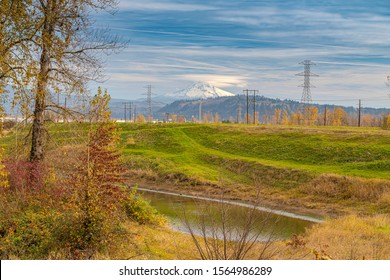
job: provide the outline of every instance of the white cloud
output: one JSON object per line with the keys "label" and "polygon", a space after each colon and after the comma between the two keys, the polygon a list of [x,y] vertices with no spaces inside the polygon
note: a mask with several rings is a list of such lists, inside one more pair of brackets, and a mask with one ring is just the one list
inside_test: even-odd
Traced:
{"label": "white cloud", "polygon": [[[317,44],[321,44],[321,42],[329,42],[329,38],[332,38],[336,45],[342,45],[346,43],[357,45],[367,45],[388,46],[390,43],[390,37],[385,35],[390,34],[390,18],[372,13],[357,13],[353,15],[346,16],[341,13],[323,10],[297,9],[284,9],[276,8],[261,8],[247,9],[232,11],[231,10],[218,12],[218,20],[235,24],[245,25],[253,29],[257,27],[265,30],[253,32],[259,38],[272,41],[296,43],[300,41],[302,37],[309,38]],[[307,42],[300,42],[306,46]],[[267,28],[273,31],[266,32]]]}
{"label": "white cloud", "polygon": [[154,11],[175,11],[179,12],[194,11],[202,11],[215,9],[211,6],[205,5],[189,4],[179,3],[170,1],[146,0],[121,0],[118,7],[121,11],[126,10],[131,10]]}
{"label": "white cloud", "polygon": [[246,87],[248,84],[248,78],[243,76],[224,75],[212,74],[184,74],[180,75],[177,75],[176,77],[183,80],[190,81],[198,81],[207,82],[215,86],[223,88],[224,87]]}

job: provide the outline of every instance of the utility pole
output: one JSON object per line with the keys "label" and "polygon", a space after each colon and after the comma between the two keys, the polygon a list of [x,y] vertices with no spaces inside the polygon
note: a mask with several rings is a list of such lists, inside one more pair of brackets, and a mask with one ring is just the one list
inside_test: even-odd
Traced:
{"label": "utility pole", "polygon": [[136,105],[134,105],[134,123],[135,123],[137,118],[136,111]]}
{"label": "utility pole", "polygon": [[129,102],[129,121],[132,122],[132,112],[133,102]]}
{"label": "utility pole", "polygon": [[123,103],[124,107],[124,122],[128,121],[127,120],[127,103],[125,102]]}
{"label": "utility pole", "polygon": [[247,90],[243,90],[243,91],[246,95],[246,123],[249,124],[249,91],[251,90],[245,89]]}
{"label": "utility pole", "polygon": [[256,95],[258,92],[258,90],[253,90],[253,124],[256,124]]}
{"label": "utility pole", "polygon": [[253,122],[255,125],[256,121],[256,95],[258,92],[258,90],[249,90],[247,89],[242,91],[246,94],[246,123],[249,124],[249,93],[253,93]]}
{"label": "utility pole", "polygon": [[362,126],[361,125],[361,108],[362,110],[361,103],[361,99],[359,99],[359,103],[358,107],[359,105],[358,110],[358,127]]}

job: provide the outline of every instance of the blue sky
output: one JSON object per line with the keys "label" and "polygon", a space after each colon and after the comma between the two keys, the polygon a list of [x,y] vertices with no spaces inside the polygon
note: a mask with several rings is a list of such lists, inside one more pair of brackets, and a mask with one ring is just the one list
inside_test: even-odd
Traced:
{"label": "blue sky", "polygon": [[262,95],[274,98],[300,100],[302,92],[302,78],[294,74],[304,71],[299,62],[307,59],[316,62],[312,71],[320,76],[312,79],[312,83],[317,87],[312,89],[312,98],[320,103],[329,103],[356,106],[358,98],[363,99],[363,106],[390,107],[389,89],[385,84],[387,75],[390,75],[390,1],[340,1],[304,0],[300,1],[280,0],[271,1],[239,0],[228,1],[182,0],[120,0],[118,11],[114,16],[102,15],[98,16],[97,23],[102,26],[109,25],[112,30],[131,42],[129,46],[119,54],[113,55],[107,59],[106,72],[109,79],[103,86],[108,89],[113,97],[131,99],[140,98],[146,91],[145,87],[150,83],[156,95],[169,93],[188,86],[193,82],[204,81],[237,94],[241,94],[243,89],[258,89]]}

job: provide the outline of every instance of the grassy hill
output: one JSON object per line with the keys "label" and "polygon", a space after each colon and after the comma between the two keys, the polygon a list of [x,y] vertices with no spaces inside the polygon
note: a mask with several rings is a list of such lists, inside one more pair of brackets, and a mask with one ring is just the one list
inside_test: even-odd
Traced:
{"label": "grassy hill", "polygon": [[[130,124],[119,124],[123,157],[128,167],[130,183],[184,192],[211,196],[223,193],[226,198],[254,201],[258,192],[263,203],[280,208],[329,215],[338,215],[346,212],[363,213],[390,212],[390,131],[377,129],[355,128],[268,126],[177,124]],[[50,149],[54,152],[84,141],[87,134],[88,124],[54,124],[50,129],[51,133]],[[29,146],[20,144],[26,131],[7,135],[2,140],[2,145],[13,151],[16,143],[23,147]]]}
{"label": "grassy hill", "polygon": [[[223,126],[197,125],[196,126],[134,127],[123,127],[122,135],[125,154],[137,153],[147,157],[155,157],[160,156],[175,163],[180,170],[191,169],[196,173],[195,169],[206,170],[209,175],[213,174],[215,165],[222,167],[216,159],[235,160],[260,163],[275,167],[282,167],[295,168],[316,173],[332,173],[372,178],[390,179],[390,133],[386,131],[374,130],[308,128],[270,127]],[[130,139],[130,143],[126,143]]]}
{"label": "grassy hill", "polygon": [[[206,196],[222,196],[226,199],[257,200],[261,203],[279,209],[294,210],[301,213],[324,215],[328,217],[343,216],[337,219],[328,218],[325,222],[308,229],[304,235],[292,238],[289,242],[280,241],[273,244],[276,259],[308,259],[324,255],[336,259],[389,259],[389,245],[390,181],[389,175],[390,147],[390,132],[374,129],[267,126],[171,124],[119,124],[120,149],[128,169],[129,184],[133,184]],[[173,231],[166,227],[132,222],[123,224],[119,232],[120,239],[113,239],[108,250],[94,258],[126,259],[130,258],[153,259],[190,259],[197,258],[195,247],[188,236]],[[49,125],[50,139],[47,156],[47,162],[56,167],[59,175],[64,168],[74,163],[79,145],[87,140],[89,124],[66,123]],[[59,222],[51,219],[52,212],[43,212],[36,207],[37,199],[32,195],[33,208],[14,213],[16,221],[21,221],[16,237],[8,236],[16,244],[13,248],[19,249],[21,235],[28,249],[33,251],[36,236],[42,236],[42,232],[32,236],[30,223],[38,230],[42,228],[57,228]],[[9,157],[24,157],[28,152],[28,144],[24,139],[29,127],[9,132],[1,138],[0,145],[6,148]],[[5,221],[15,210],[15,196],[2,208]],[[49,254],[50,258],[69,258],[60,250],[59,256]],[[58,205],[56,191],[53,198],[46,201]],[[22,252],[14,257],[23,258],[32,257]],[[28,243],[33,237],[34,243]],[[50,231],[45,231],[48,237]]]}
{"label": "grassy hill", "polygon": [[[365,209],[364,211],[390,211],[386,205],[390,188],[390,132],[372,129],[288,127],[266,126],[218,125],[123,125],[121,134],[123,153],[133,178],[143,178],[145,183],[172,188],[186,189],[191,192],[203,192],[216,193],[223,187],[225,197],[253,200],[256,190],[260,188],[262,197],[277,204],[282,202],[284,206],[296,206],[305,201],[305,208],[320,208],[331,205],[328,212],[344,210],[344,208]],[[342,210],[336,205],[344,205]]]}

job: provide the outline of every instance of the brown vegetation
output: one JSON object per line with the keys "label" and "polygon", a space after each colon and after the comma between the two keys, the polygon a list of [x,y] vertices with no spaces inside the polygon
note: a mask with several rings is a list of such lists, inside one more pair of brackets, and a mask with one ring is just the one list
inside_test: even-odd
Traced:
{"label": "brown vegetation", "polygon": [[360,217],[352,215],[333,220],[329,219],[325,223],[317,225],[307,231],[304,236],[296,236],[290,241],[286,243],[287,246],[279,258],[294,259],[300,259],[304,258],[315,259],[363,260],[365,259],[382,260],[390,260],[390,219],[389,215],[376,215],[372,217]]}

